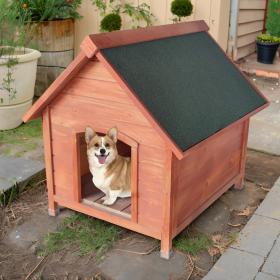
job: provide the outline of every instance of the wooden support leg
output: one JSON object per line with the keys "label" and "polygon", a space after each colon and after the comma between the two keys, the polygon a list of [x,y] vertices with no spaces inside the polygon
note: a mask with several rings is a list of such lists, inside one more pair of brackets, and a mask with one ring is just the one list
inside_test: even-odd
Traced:
{"label": "wooden support leg", "polygon": [[172,246],[172,238],[170,241],[169,238],[165,238],[165,236],[163,236],[161,242],[161,246],[160,257],[164,259],[168,260],[172,257],[173,253]]}
{"label": "wooden support leg", "polygon": [[58,204],[59,203],[55,202],[49,200],[49,208],[48,212],[50,216],[56,216],[60,214],[60,208],[59,210]]}
{"label": "wooden support leg", "polygon": [[244,124],[243,133],[243,139],[241,155],[240,168],[240,172],[239,170],[240,176],[240,177],[237,182],[234,186],[234,189],[238,190],[242,190],[244,187],[244,181],[245,167],[246,157],[247,145],[249,129],[249,124],[250,120],[249,118],[245,120],[243,126]]}

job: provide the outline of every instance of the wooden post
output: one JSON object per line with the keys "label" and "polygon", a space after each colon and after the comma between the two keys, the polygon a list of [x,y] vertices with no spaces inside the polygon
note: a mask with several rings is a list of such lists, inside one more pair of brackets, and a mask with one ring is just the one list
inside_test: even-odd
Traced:
{"label": "wooden post", "polygon": [[80,160],[80,144],[79,133],[73,133],[72,136],[72,145],[73,165],[73,186],[74,200],[75,202],[80,203],[81,201],[81,174],[80,169],[81,171]]}
{"label": "wooden post", "polygon": [[172,197],[172,188],[171,184],[172,174],[172,152],[166,144],[165,146],[164,169],[164,187],[163,191],[164,195],[163,200],[163,204],[162,227],[162,231],[161,246],[160,257],[168,260],[172,256],[173,252],[172,247],[172,205],[173,204]]}
{"label": "wooden post", "polygon": [[234,188],[240,190],[242,190],[244,187],[244,178],[245,168],[246,158],[247,144],[248,140],[249,126],[250,118],[248,118],[244,121],[243,134],[243,138],[241,155],[240,166],[240,172],[239,170],[240,175],[240,179],[237,180],[239,181],[235,184]]}
{"label": "wooden post", "polygon": [[48,193],[49,209],[48,211],[50,216],[57,216],[60,212],[59,213],[58,203],[54,201],[54,196],[55,192],[54,188],[53,169],[52,155],[51,136],[50,112],[50,110],[49,106],[48,106],[44,109],[43,114],[43,133],[44,145],[45,163],[46,169],[47,183]]}
{"label": "wooden post", "polygon": [[265,25],[266,27],[267,14],[268,10],[268,6],[269,0],[266,0],[266,4],[265,11],[264,20],[262,34],[265,34],[266,32],[266,28]]}
{"label": "wooden post", "polygon": [[131,221],[135,223],[138,223],[138,177],[137,173],[138,167],[138,151],[137,147],[131,147],[131,188],[132,186],[131,193]]}

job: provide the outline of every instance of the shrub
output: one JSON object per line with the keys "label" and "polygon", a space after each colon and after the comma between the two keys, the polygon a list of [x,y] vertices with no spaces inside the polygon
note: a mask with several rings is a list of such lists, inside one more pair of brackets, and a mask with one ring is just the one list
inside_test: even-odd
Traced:
{"label": "shrub", "polygon": [[260,34],[262,35],[257,36],[257,39],[262,42],[271,43],[280,42],[280,38],[270,36],[265,34]]}
{"label": "shrub", "polygon": [[182,17],[186,17],[191,15],[193,11],[193,6],[190,0],[174,0],[171,4],[171,10],[172,14],[177,15],[179,18],[179,22],[181,18]]}
{"label": "shrub", "polygon": [[266,27],[267,31],[271,36],[280,37],[280,1],[270,0],[269,0],[267,16]]}
{"label": "shrub", "polygon": [[116,14],[113,13],[106,15],[101,22],[101,31],[106,31],[110,32],[113,31],[120,30],[122,25],[122,20],[119,14]]}

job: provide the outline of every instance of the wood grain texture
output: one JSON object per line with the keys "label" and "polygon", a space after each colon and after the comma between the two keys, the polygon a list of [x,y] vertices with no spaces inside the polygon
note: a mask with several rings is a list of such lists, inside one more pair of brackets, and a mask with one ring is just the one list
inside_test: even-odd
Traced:
{"label": "wood grain texture", "polygon": [[133,147],[132,149],[131,147],[131,221],[137,223],[138,221],[138,149]]}
{"label": "wood grain texture", "polygon": [[[62,173],[59,171],[55,171],[53,172],[54,180],[54,184],[59,187],[65,188],[66,189],[74,191],[73,190],[73,174],[68,174]],[[73,165],[73,162],[72,163]]]}
{"label": "wood grain texture", "polygon": [[81,53],[67,68],[55,81],[48,89],[43,96],[39,99],[37,101],[24,115],[22,118],[24,122],[27,122],[42,117],[42,112],[44,108],[52,102],[65,87],[76,75],[83,67],[89,60],[85,54]]}
{"label": "wood grain texture", "polygon": [[77,114],[81,114],[86,115],[91,118],[95,117],[124,122],[146,126],[151,126],[150,124],[138,109],[134,105],[118,103],[112,101],[102,100],[82,96],[78,96],[66,93],[61,93],[55,100],[50,107],[60,110],[62,114],[68,113]]}
{"label": "wood grain texture", "polygon": [[74,201],[79,203],[80,201],[81,203],[81,170],[80,151],[80,139],[79,134],[73,133],[72,136],[72,147],[73,163],[72,161],[73,167],[73,175],[72,173],[73,179],[73,185]]}
{"label": "wood grain texture", "polygon": [[52,156],[51,129],[50,110],[48,106],[43,112],[43,125],[42,123],[43,131],[44,147],[45,163],[47,182],[48,193],[49,209],[54,211],[58,209],[58,204],[55,202],[53,197],[55,192],[54,187],[53,165]]}
{"label": "wood grain texture", "polygon": [[162,217],[162,228],[161,251],[161,256],[166,259],[169,259],[169,253],[171,252],[172,248],[172,219],[173,215],[172,210],[173,199],[172,194],[172,152],[171,150],[167,145],[165,149],[164,166],[164,183],[163,198]]}
{"label": "wood grain texture", "polygon": [[92,58],[98,49],[91,39],[90,39],[88,35],[83,41],[80,46],[81,48],[87,56],[88,58]]}
{"label": "wood grain texture", "polygon": [[61,205],[79,212],[107,221],[112,223],[135,231],[140,233],[160,240],[161,238],[161,232],[157,230],[144,226],[138,223],[138,224],[134,223],[122,216],[118,216],[117,214],[107,213],[105,211],[101,211],[95,207],[93,206],[89,206],[82,203],[77,203],[61,197],[55,195],[54,198],[55,202],[59,203]]}
{"label": "wood grain texture", "polygon": [[93,79],[103,81],[116,82],[116,80],[114,78],[104,66],[100,61],[89,61],[87,65],[85,65],[77,75],[77,77],[84,78]]}
{"label": "wood grain texture", "polygon": [[94,43],[98,49],[103,49],[132,44],[154,40],[166,38],[176,36],[200,32],[209,30],[209,28],[205,22],[203,20],[199,21],[195,21],[186,23],[181,23],[178,25],[171,24],[167,25],[136,29],[96,34],[89,35],[90,38]]}
{"label": "wood grain texture", "polygon": [[89,97],[96,99],[112,101],[114,102],[127,104],[134,105],[132,101],[128,97],[117,83],[113,82],[103,81],[86,78],[81,78],[77,77],[72,80],[66,87],[63,91],[67,93],[80,96]]}
{"label": "wood grain texture", "polygon": [[198,216],[206,209],[216,200],[226,191],[234,184],[235,184],[239,176],[238,174],[223,186],[216,191],[210,198],[203,203],[182,222],[179,224],[176,230],[176,236]]}
{"label": "wood grain texture", "polygon": [[156,219],[152,216],[147,216],[144,214],[139,214],[138,217],[138,224],[140,224],[144,226],[148,227],[161,232],[162,228],[162,220],[160,219]]}
{"label": "wood grain texture", "polygon": [[242,148],[241,154],[240,167],[239,174],[240,172],[240,181],[238,182],[237,183],[241,185],[244,183],[245,165],[246,161],[247,143],[248,141],[249,127],[250,119],[248,119],[244,121],[243,139],[241,148]]}
{"label": "wood grain texture", "polygon": [[55,195],[58,195],[59,196],[73,201],[74,199],[74,193],[72,189],[62,188],[64,187],[55,186]]}

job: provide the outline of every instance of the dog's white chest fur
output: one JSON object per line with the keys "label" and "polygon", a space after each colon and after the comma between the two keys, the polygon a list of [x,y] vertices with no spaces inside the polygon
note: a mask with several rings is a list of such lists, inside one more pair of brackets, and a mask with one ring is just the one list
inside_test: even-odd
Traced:
{"label": "dog's white chest fur", "polygon": [[101,190],[106,194],[109,190],[109,186],[114,174],[113,174],[107,178],[105,178],[104,174],[105,176],[107,166],[95,167],[92,166],[91,168],[91,172],[93,176],[93,178],[92,180],[95,186]]}

